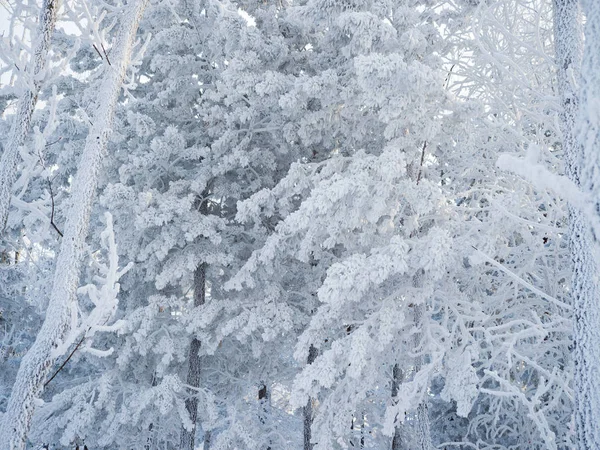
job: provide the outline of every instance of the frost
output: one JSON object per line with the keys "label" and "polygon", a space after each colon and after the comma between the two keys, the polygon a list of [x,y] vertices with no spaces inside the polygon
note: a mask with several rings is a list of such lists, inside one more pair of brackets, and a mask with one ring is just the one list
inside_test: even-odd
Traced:
{"label": "frost", "polygon": [[459,352],[448,353],[446,357],[446,366],[448,374],[445,379],[445,385],[440,395],[444,400],[449,401],[454,400],[457,404],[457,415],[467,418],[479,393],[478,388],[478,384],[479,380],[473,367],[469,348],[466,348]]}

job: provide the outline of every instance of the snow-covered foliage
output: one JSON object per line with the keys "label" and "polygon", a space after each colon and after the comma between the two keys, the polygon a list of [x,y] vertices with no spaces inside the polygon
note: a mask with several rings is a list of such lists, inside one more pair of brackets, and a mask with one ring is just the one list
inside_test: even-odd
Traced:
{"label": "snow-covered foliage", "polygon": [[72,320],[75,315],[75,298],[84,246],[88,231],[91,209],[95,194],[99,171],[107,145],[115,109],[120,93],[124,77],[128,68],[139,22],[147,0],[140,0],[127,6],[115,40],[114,69],[111,64],[101,86],[97,111],[86,141],[85,147],[72,188],[73,193],[64,232],[56,262],[56,268],[45,319],[35,341],[22,360],[0,429],[4,439],[0,445],[10,450],[25,448],[27,436],[37,400],[44,386],[44,381],[56,356],[55,349],[59,346],[72,325]]}
{"label": "snow-covered foliage", "polygon": [[[5,1],[0,6],[10,13],[0,51],[0,131],[2,138],[0,213],[3,229],[0,256],[0,447],[171,449],[469,449],[481,450],[595,448],[597,350],[596,270],[598,218],[596,204],[596,56],[598,13],[592,0],[584,1],[585,19],[576,0],[302,0],[298,2],[242,0]],[[584,22],[588,52],[582,65]]]}

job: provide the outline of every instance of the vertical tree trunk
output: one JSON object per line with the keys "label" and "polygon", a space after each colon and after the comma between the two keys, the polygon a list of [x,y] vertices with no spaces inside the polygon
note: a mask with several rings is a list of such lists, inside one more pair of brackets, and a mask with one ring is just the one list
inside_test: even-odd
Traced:
{"label": "vertical tree trunk", "polygon": [[360,432],[361,436],[360,441],[360,448],[361,450],[365,448],[365,435],[366,417],[364,412],[360,414],[362,419],[361,424],[361,428]]}
{"label": "vertical tree trunk", "polygon": [[210,450],[211,440],[212,435],[210,430],[205,430],[204,433],[204,437],[203,450]]}
{"label": "vertical tree trunk", "polygon": [[[180,445],[181,450],[195,450],[195,436],[197,427],[198,415],[198,404],[197,393],[194,389],[190,389],[188,393],[190,397],[186,401],[186,410],[193,426],[191,430],[187,430],[182,426],[181,432]],[[201,358],[200,356],[201,342],[194,337],[190,345],[188,364],[187,384],[193,388],[200,388],[201,366]],[[194,273],[194,308],[204,305],[206,301],[206,263],[199,264]],[[207,188],[197,200],[196,208],[204,216],[208,214],[208,200],[209,192]],[[204,437],[204,450],[210,449],[210,432],[205,432]]]}
{"label": "vertical tree trunk", "polygon": [[[191,431],[182,426],[180,445],[180,450],[194,450],[195,446],[195,439],[198,410],[198,403],[197,392],[190,389],[189,393],[190,397],[185,402],[187,412],[193,425]],[[195,388],[200,387],[201,360],[199,352],[201,347],[201,342],[194,337],[190,345],[188,364],[187,384]],[[199,307],[205,303],[206,287],[206,263],[201,263],[196,269],[194,273],[194,307]],[[205,450],[208,450],[209,443],[205,437],[204,444]]]}
{"label": "vertical tree trunk", "polygon": [[19,147],[23,145],[30,128],[32,115],[36,105],[39,91],[43,82],[47,68],[48,54],[56,21],[58,5],[58,0],[43,0],[37,31],[37,35],[32,43],[33,53],[30,64],[29,83],[23,85],[23,92],[19,100],[16,115],[12,124],[7,144],[0,160],[0,233],[5,229],[12,193],[12,188],[17,176],[17,166],[19,159]]}
{"label": "vertical tree trunk", "polygon": [[[262,425],[266,424],[268,417],[269,401],[270,401],[268,388],[266,382],[261,382],[258,392],[259,408],[259,419]],[[271,450],[270,441],[268,446],[267,444],[266,450]]]}
{"label": "vertical tree trunk", "polygon": [[567,174],[576,184],[580,185],[580,174],[581,170],[579,161],[582,155],[581,146],[578,141],[575,128],[579,107],[579,95],[576,83],[579,79],[583,54],[583,32],[582,17],[579,0],[554,0],[554,20],[555,58],[557,66],[557,76],[558,88],[562,109],[559,114],[561,131],[563,136],[563,149]]}
{"label": "vertical tree trunk", "polygon": [[[392,381],[391,394],[392,399],[396,399],[398,395],[398,391],[403,378],[403,374],[398,364],[393,365],[392,377]],[[392,450],[402,450],[402,425],[396,425],[392,442]]]}
{"label": "vertical tree trunk", "polygon": [[[418,406],[417,408],[416,423],[417,439],[420,450],[430,450],[434,448],[431,438],[427,398],[424,398]],[[423,305],[415,305],[415,323],[421,323],[425,306]],[[415,362],[415,374],[421,369],[422,363],[422,358],[420,355]],[[415,339],[415,344],[417,345],[420,337],[416,334]]]}
{"label": "vertical tree trunk", "polygon": [[596,202],[595,207],[588,218],[592,221],[593,230],[583,228],[578,246],[572,245],[573,257],[576,272],[573,287],[573,302],[575,317],[575,419],[578,449],[596,449],[600,443],[600,376],[600,302],[596,285],[598,281],[598,252],[600,248],[600,237],[597,224],[600,220],[599,206],[600,202],[600,32],[600,3],[596,0],[584,0],[582,3],[586,12],[585,49],[581,72],[581,84],[579,126],[579,141],[583,154],[580,176],[581,187]]}
{"label": "vertical tree trunk", "polygon": [[427,401],[423,400],[419,405],[417,409],[417,419],[416,423],[417,431],[417,437],[420,450],[432,450],[434,447],[431,439],[430,424],[428,406]]}
{"label": "vertical tree trunk", "polygon": [[[427,400],[425,397],[417,407],[416,424],[417,438],[420,450],[430,450],[434,448],[431,438],[429,419]],[[414,321],[417,326],[422,323],[425,310],[425,304],[415,305],[414,317]],[[423,270],[419,270],[414,276],[413,281],[413,286],[417,288],[423,288]],[[418,356],[415,361],[415,373],[419,372],[421,368],[423,360],[423,356]],[[418,347],[421,338],[420,333],[414,336],[415,347]]]}
{"label": "vertical tree trunk", "polygon": [[[313,401],[310,397],[306,405],[303,409],[304,442],[304,450],[312,450],[314,446],[311,442],[311,438],[313,415],[313,406],[312,401]],[[309,349],[309,352],[307,360],[307,365],[312,364],[315,360],[318,354],[317,349],[311,345]]]}
{"label": "vertical tree trunk", "polygon": [[35,400],[41,392],[47,374],[55,359],[53,352],[70,328],[71,314],[76,305],[76,294],[82,257],[88,230],[91,211],[97,185],[98,175],[106,149],[114,115],[120,92],[129,62],[139,23],[148,0],[137,0],[130,3],[121,23],[113,51],[113,65],[107,67],[107,72],[100,91],[98,105],[93,124],[88,135],[82,157],[73,184],[71,202],[59,253],[57,258],[52,290],[44,322],[34,344],[24,357],[18,372],[5,413],[1,431],[0,450],[19,450],[25,447],[27,434],[35,407]]}

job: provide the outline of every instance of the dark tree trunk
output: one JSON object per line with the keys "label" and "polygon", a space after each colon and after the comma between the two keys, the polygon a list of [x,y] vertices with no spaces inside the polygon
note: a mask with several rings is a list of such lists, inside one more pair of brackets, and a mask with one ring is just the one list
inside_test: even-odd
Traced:
{"label": "dark tree trunk", "polygon": [[[259,419],[262,425],[266,425],[268,413],[269,403],[269,393],[266,382],[262,382],[259,386],[258,394],[259,406]],[[271,450],[271,445],[270,447],[271,442],[270,441],[265,450]]]}
{"label": "dark tree trunk", "polygon": [[[403,377],[403,373],[398,364],[393,365],[392,379],[392,383],[391,394],[393,400],[397,399],[399,387],[402,382]],[[402,426],[399,424],[395,426],[394,435],[392,441],[392,450],[401,450],[402,446]]]}
{"label": "dark tree trunk", "polygon": [[[313,410],[312,399],[309,399],[306,405],[303,409],[304,438],[304,450],[312,450],[314,446],[311,442],[311,430],[313,418]],[[313,363],[318,355],[318,351],[315,347],[311,345],[309,349],[309,352],[307,360],[307,364],[309,365]]]}
{"label": "dark tree trunk", "polygon": [[[180,450],[194,450],[195,446],[196,423],[198,416],[198,402],[197,393],[194,389],[189,389],[189,397],[185,402],[187,412],[193,425],[191,430],[187,430],[183,426],[181,431]],[[190,344],[188,372],[187,377],[187,384],[194,388],[198,388],[200,384],[201,364],[201,359],[199,353],[201,347],[201,343],[198,339],[194,338]],[[194,307],[202,306],[205,302],[206,282],[206,264],[202,263],[196,269],[194,273]],[[205,437],[204,449],[208,450],[210,440],[210,436],[207,441]]]}

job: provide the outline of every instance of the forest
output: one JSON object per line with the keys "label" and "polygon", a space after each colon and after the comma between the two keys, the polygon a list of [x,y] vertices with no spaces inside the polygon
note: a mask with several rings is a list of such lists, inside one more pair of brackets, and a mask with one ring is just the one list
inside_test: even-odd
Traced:
{"label": "forest", "polygon": [[600,449],[600,0],[0,0],[0,450],[595,450]]}

